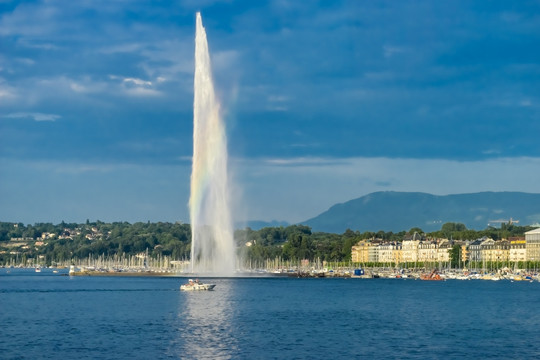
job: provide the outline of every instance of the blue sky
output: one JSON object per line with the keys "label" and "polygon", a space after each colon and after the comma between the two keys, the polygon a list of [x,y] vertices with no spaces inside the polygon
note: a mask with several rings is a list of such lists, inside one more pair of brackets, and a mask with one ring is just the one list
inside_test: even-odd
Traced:
{"label": "blue sky", "polygon": [[484,191],[512,191],[539,192],[540,164],[540,2],[534,1],[194,1],[0,1],[0,220],[27,223],[73,221],[188,221],[189,177],[191,172],[195,12],[201,11],[208,38],[217,90],[223,107],[229,141],[230,165],[233,181],[236,219],[302,221],[317,215],[335,204],[381,190],[420,191],[438,194]]}

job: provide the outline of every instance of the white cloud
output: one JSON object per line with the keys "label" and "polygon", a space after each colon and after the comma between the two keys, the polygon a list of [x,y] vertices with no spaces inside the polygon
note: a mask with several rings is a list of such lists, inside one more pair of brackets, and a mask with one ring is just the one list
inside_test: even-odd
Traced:
{"label": "white cloud", "polygon": [[482,151],[482,154],[487,155],[497,155],[501,154],[501,150],[490,148],[492,149],[487,149]]}
{"label": "white cloud", "polygon": [[104,93],[111,92],[110,85],[103,81],[96,80],[88,76],[84,76],[76,78],[77,79],[64,76],[58,76],[60,77],[47,78],[43,78],[36,81],[37,86],[35,86],[27,90],[27,94],[29,94],[36,99],[40,99],[47,98],[51,96],[58,97],[63,97],[68,96],[72,93],[84,94],[85,93]]}
{"label": "white cloud", "polygon": [[0,98],[4,101],[11,98],[15,98],[16,97],[16,93],[14,89],[6,83],[4,79],[0,77]]}
{"label": "white cloud", "polygon": [[61,116],[60,115],[52,114],[48,114],[35,112],[29,113],[23,112],[19,112],[21,113],[12,113],[5,116],[8,118],[31,118],[35,121],[55,121],[61,118]]}
{"label": "white cloud", "polygon": [[131,83],[138,86],[149,87],[153,86],[151,81],[146,81],[141,79],[133,78],[125,78],[124,77],[123,82],[127,84],[131,84]]}
{"label": "white cloud", "polygon": [[276,112],[287,112],[289,110],[288,107],[284,106],[277,106],[273,105],[275,106],[268,106],[267,105],[266,110]]}
{"label": "white cloud", "polygon": [[123,77],[114,75],[110,75],[109,78],[113,80],[120,80],[122,89],[126,94],[134,96],[157,96],[162,94],[159,91],[153,88],[154,87],[152,81],[129,77]]}
{"label": "white cloud", "polygon": [[140,44],[141,48],[138,53],[144,60],[138,66],[143,69],[150,78],[155,78],[164,77],[170,80],[181,78],[187,75],[192,78],[194,67],[193,51],[194,51],[193,39],[189,38],[178,40],[169,40],[155,41],[148,44]]}
{"label": "white cloud", "polygon": [[25,38],[19,38],[21,39],[17,39],[17,45],[24,48],[28,48],[46,50],[57,50],[61,48],[57,45],[44,41],[42,42]]}
{"label": "white cloud", "polygon": [[15,95],[13,92],[6,88],[0,88],[0,98],[7,98],[14,97]]}
{"label": "white cloud", "polygon": [[70,85],[70,87],[73,91],[81,93],[87,91],[86,87],[82,85],[75,82],[72,82]]}
{"label": "white cloud", "polygon": [[158,96],[162,95],[161,92],[157,91],[158,90],[142,87],[132,87],[134,88],[130,88],[124,89],[125,93],[132,96],[139,96],[143,97],[150,96]]}
{"label": "white cloud", "polygon": [[260,164],[266,164],[272,166],[320,166],[335,165],[342,162],[344,160],[339,160],[327,158],[305,157],[300,157],[296,158],[273,158],[265,159],[261,160]]}
{"label": "white cloud", "polygon": [[290,99],[289,97],[282,95],[271,95],[267,96],[267,101],[268,105],[266,107],[267,110],[270,111],[284,112],[289,110],[289,108],[287,104]]}
{"label": "white cloud", "polygon": [[33,59],[25,58],[17,58],[16,61],[22,64],[29,66],[31,66],[35,64],[35,61]]}
{"label": "white cloud", "polygon": [[398,46],[385,45],[384,47],[383,45],[383,53],[385,58],[389,58],[394,56],[394,55],[403,53],[407,51],[406,48]]}
{"label": "white cloud", "polygon": [[97,51],[106,54],[129,53],[135,53],[140,51],[142,46],[140,43],[126,43],[122,44],[117,44],[104,47]]}
{"label": "white cloud", "polygon": [[268,101],[271,102],[277,102],[277,103],[281,102],[285,102],[289,100],[289,97],[282,95],[269,95],[268,97]]}
{"label": "white cloud", "polygon": [[24,36],[45,36],[52,33],[56,30],[59,13],[54,7],[41,4],[40,5],[28,4],[21,4],[14,9],[11,13],[4,14],[0,20],[0,35],[4,35],[9,36],[13,35]]}

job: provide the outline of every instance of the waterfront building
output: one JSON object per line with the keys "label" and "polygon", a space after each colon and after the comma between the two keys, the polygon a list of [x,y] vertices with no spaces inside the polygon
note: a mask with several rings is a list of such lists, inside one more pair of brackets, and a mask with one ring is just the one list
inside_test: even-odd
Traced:
{"label": "waterfront building", "polygon": [[526,248],[526,252],[527,260],[532,261],[540,261],[540,228],[535,229],[525,233]]}
{"label": "waterfront building", "polygon": [[392,243],[384,243],[386,244],[382,244],[377,247],[378,253],[378,262],[385,263],[390,263],[394,262],[394,253],[395,245]]}
{"label": "waterfront building", "polygon": [[513,237],[515,238],[510,238],[508,239],[510,243],[509,257],[509,261],[513,262],[522,261],[527,261],[526,242],[524,237]]}
{"label": "waterfront building", "polygon": [[526,233],[526,237],[513,237],[496,241],[487,237],[480,238],[472,242],[459,240],[453,241],[446,239],[433,239],[429,240],[421,239],[418,234],[406,236],[402,242],[385,242],[380,239],[367,239],[361,241],[351,248],[352,261],[356,263],[376,263],[395,264],[421,262],[430,263],[444,263],[450,261],[450,255],[453,245],[460,246],[460,262],[499,262],[540,261],[540,228]]}
{"label": "waterfront building", "polygon": [[483,261],[482,260],[482,242],[488,239],[487,237],[482,237],[484,238],[478,239],[476,240],[469,245],[469,260],[475,262]]}
{"label": "waterfront building", "polygon": [[[436,251],[437,251],[436,260],[439,262],[446,262],[450,261],[450,251],[452,247],[452,246],[451,242],[446,239],[442,239],[438,244]],[[464,261],[462,257],[460,261]]]}
{"label": "waterfront building", "polygon": [[481,255],[482,261],[499,262],[503,262],[508,261],[509,257],[510,244],[507,240],[503,240],[495,241],[492,239],[488,239],[483,241],[481,245]]}
{"label": "waterfront building", "polygon": [[417,262],[418,260],[418,250],[420,242],[420,240],[416,240],[412,239],[410,240],[404,240],[402,243],[402,261],[405,262]]}
{"label": "waterfront building", "polygon": [[509,262],[510,242],[507,240],[503,239],[501,240],[496,242],[496,251],[495,256],[496,254],[497,260],[495,261]]}
{"label": "waterfront building", "polygon": [[365,263],[369,262],[369,248],[373,245],[367,240],[361,240],[361,241],[351,248],[351,258],[352,262],[361,263]]}
{"label": "waterfront building", "polygon": [[375,263],[379,262],[379,247],[381,243],[382,242],[373,242],[371,247],[368,248],[368,262]]}
{"label": "waterfront building", "polygon": [[420,262],[436,262],[437,260],[437,243],[434,241],[423,241],[425,242],[420,242],[418,245],[418,255],[417,260]]}
{"label": "waterfront building", "polygon": [[401,243],[396,243],[394,248],[393,251],[393,261],[395,264],[399,264],[403,262],[402,255],[402,247]]}

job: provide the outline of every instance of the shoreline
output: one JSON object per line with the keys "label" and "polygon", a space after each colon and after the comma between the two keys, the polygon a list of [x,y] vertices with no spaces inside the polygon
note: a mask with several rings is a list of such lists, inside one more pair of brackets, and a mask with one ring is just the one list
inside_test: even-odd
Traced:
{"label": "shoreline", "polygon": [[[432,271],[431,274],[425,269],[409,270],[367,269],[363,272],[357,271],[331,271],[327,272],[309,271],[265,272],[261,271],[251,272],[239,272],[226,276],[208,273],[202,274],[179,272],[175,271],[143,270],[132,269],[125,271],[115,270],[111,271],[104,269],[100,270],[64,271],[52,270],[52,268],[42,268],[44,273],[48,275],[84,277],[140,277],[169,278],[285,278],[318,278],[329,279],[333,278],[380,279],[441,280],[497,280],[533,282],[540,282],[540,273],[523,271],[483,271],[453,270]],[[35,268],[2,268],[1,275],[8,275],[13,272],[17,273],[31,271]],[[41,269],[36,269],[36,273],[42,273]],[[429,276],[434,274],[440,276]]]}
{"label": "shoreline", "polygon": [[72,272],[68,274],[62,274],[68,276],[108,276],[141,277],[178,277],[179,275],[175,273],[165,272],[116,272],[94,271],[81,271],[77,272]]}

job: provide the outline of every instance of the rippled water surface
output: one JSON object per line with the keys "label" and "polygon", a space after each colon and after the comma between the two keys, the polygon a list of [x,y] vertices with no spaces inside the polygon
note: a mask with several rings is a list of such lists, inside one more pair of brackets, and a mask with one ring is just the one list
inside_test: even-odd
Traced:
{"label": "rippled water surface", "polygon": [[540,283],[517,282],[463,281],[430,282],[390,279],[322,279],[266,278],[204,279],[218,285],[212,292],[179,292],[179,286],[186,280],[181,278],[81,277],[60,276],[47,269],[40,273],[16,269],[0,269],[0,359],[30,358],[127,359],[306,359],[395,358],[405,359],[510,358],[540,358],[538,327],[540,323]]}

